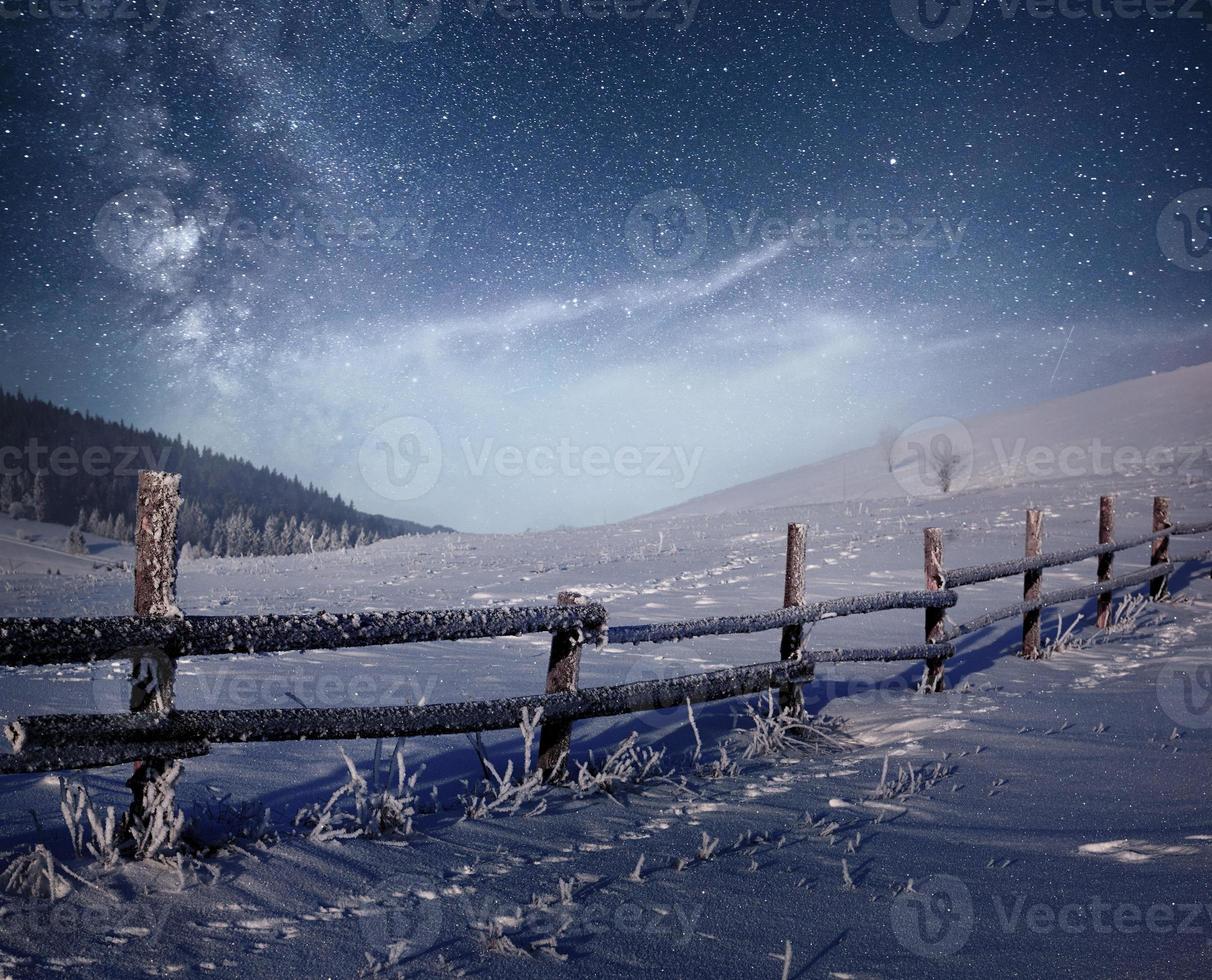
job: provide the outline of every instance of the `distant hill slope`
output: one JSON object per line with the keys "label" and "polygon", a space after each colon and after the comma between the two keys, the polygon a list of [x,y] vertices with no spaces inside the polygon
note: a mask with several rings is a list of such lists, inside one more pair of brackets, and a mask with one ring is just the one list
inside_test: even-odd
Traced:
{"label": "distant hill slope", "polygon": [[915,430],[910,419],[888,453],[880,446],[868,447],[696,498],[657,513],[661,516],[708,514],[849,500],[941,496],[934,459],[941,453],[965,457],[951,491],[1078,478],[1093,479],[1163,471],[1167,468],[1195,479],[1212,479],[1212,400],[1212,362],[1034,404],[1020,410],[977,417],[958,424],[924,424]]}
{"label": "distant hill slope", "polygon": [[450,530],[358,511],[350,504],[296,478],[148,430],[143,431],[0,389],[0,510],[40,520],[81,526],[83,530],[123,540],[131,540],[138,469],[162,469],[182,474],[183,505],[179,523],[179,540],[197,553],[228,555],[279,554],[353,546],[392,536]]}

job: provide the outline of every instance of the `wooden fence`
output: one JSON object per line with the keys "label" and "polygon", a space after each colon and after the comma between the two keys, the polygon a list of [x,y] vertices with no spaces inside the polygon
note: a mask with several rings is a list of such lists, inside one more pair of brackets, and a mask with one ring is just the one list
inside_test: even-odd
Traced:
{"label": "wooden fence", "polygon": [[[1098,595],[1099,626],[1107,626],[1111,592],[1149,581],[1151,596],[1160,599],[1177,564],[1169,559],[1170,536],[1212,532],[1212,524],[1171,526],[1167,499],[1155,499],[1153,532],[1115,543],[1113,498],[1101,499],[1099,545],[1067,552],[1041,554],[1042,514],[1029,510],[1024,559],[946,570],[941,530],[924,530],[924,589],[806,602],[804,585],[805,525],[789,524],[784,607],[770,611],[673,623],[609,626],[606,608],[568,591],[552,606],[335,614],[195,617],[182,615],[177,607],[175,527],[179,477],[143,471],[139,478],[135,579],[135,616],[63,619],[0,619],[0,664],[12,667],[122,659],[133,662],[130,714],[49,714],[18,718],[5,729],[15,751],[0,757],[0,773],[39,772],[136,763],[131,784],[137,809],[144,784],[171,759],[207,754],[212,744],[277,741],[402,737],[513,729],[542,708],[539,765],[550,779],[563,776],[573,721],[737,697],[777,688],[784,708],[800,705],[800,685],[812,679],[815,663],[924,660],[923,693],[943,690],[945,660],[955,654],[955,641],[1001,619],[1023,616],[1023,656],[1039,657],[1039,613],[1047,606]],[[172,684],[176,660],[183,656],[250,654],[522,635],[543,632],[553,634],[544,694],[484,701],[374,707],[180,711],[173,708]],[[632,644],[780,630],[779,661],[665,679],[585,689],[578,688],[580,656],[585,644]],[[821,620],[893,609],[924,609],[924,642],[886,649],[807,650],[803,626]],[[948,627],[945,612],[957,603],[957,587],[1023,575],[1025,601]],[[1096,583],[1044,594],[1043,569],[1098,557]],[[1150,568],[1112,578],[1113,554],[1146,544],[1152,545]]]}

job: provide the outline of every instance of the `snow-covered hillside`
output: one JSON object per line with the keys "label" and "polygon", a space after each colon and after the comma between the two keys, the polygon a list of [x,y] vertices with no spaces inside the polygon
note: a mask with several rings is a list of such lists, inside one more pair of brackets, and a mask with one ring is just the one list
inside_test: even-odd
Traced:
{"label": "snow-covered hillside", "polygon": [[1196,480],[1212,477],[1212,401],[1212,366],[1211,362],[1035,404],[1015,411],[962,420],[935,417],[904,421],[904,427],[888,448],[877,445],[713,493],[660,512],[659,516],[714,514],[797,504],[941,495],[930,462],[932,440],[942,435],[955,454],[965,457],[951,492],[1017,485],[1047,484],[1066,480],[1091,481],[1145,487],[1155,478],[1171,476]]}
{"label": "snow-covered hillside", "polygon": [[[1046,613],[1048,637],[1083,618],[1063,649],[1036,663],[1013,657],[1019,624],[1008,622],[965,638],[940,696],[914,694],[919,665],[825,664],[805,693],[811,709],[836,721],[841,745],[744,757],[744,704],[724,702],[695,710],[703,756],[693,760],[694,732],[683,708],[576,725],[573,762],[598,758],[636,731],[641,747],[664,752],[658,777],[603,793],[557,789],[508,812],[466,821],[459,795],[483,773],[466,738],[411,739],[402,749],[420,793],[411,836],[316,842],[292,822],[301,808],[323,804],[347,776],[340,747],[367,773],[376,749],[369,742],[223,745],[186,762],[178,793],[189,812],[219,824],[240,799],[258,816],[266,807],[278,843],[248,843],[177,863],[98,868],[72,855],[54,776],[0,777],[0,866],[38,842],[80,877],[56,904],[0,895],[0,974],[117,977],[203,973],[231,977],[446,975],[856,977],[996,975],[1206,977],[1212,964],[1212,913],[1206,903],[1212,852],[1212,713],[1205,682],[1212,653],[1212,586],[1205,563],[1175,577],[1176,601],[1124,611],[1116,631],[1094,635],[1088,603]],[[1115,488],[1120,534],[1148,529],[1152,493],[1169,493],[1177,522],[1212,518],[1212,484],[1197,472],[1023,478],[1010,487],[977,480],[961,494],[859,500],[852,466],[843,502],[798,505],[799,495],[829,497],[789,475],[736,491],[728,510],[702,504],[624,524],[522,535],[445,535],[395,539],[351,552],[182,563],[179,604],[189,613],[348,611],[546,601],[571,588],[606,604],[616,625],[766,609],[782,604],[785,524],[807,520],[809,598],[921,586],[921,528],[943,527],[949,567],[1022,554],[1024,506],[1042,506],[1049,550],[1095,540],[1098,494]],[[331,706],[484,698],[542,690],[549,640],[538,637],[261,656],[192,658],[181,663],[175,694],[180,708]],[[1060,401],[1052,423],[1036,408],[1020,429],[977,422],[972,431],[1047,434],[1050,444],[1208,439],[1207,367]],[[585,652],[582,685],[618,683],[775,659],[777,632]],[[0,721],[37,712],[126,710],[127,664],[0,673]],[[128,571],[53,576],[33,567],[0,575],[0,616],[122,614],[131,606]],[[811,647],[900,645],[921,640],[921,613],[889,612],[816,624]],[[1021,580],[965,588],[951,618],[958,623],[1021,595]],[[125,805],[127,768],[77,774],[99,804]],[[494,766],[523,763],[519,734],[484,736]],[[1092,562],[1045,572],[1048,589],[1092,581]],[[1122,572],[1148,562],[1142,548],[1116,559]],[[1176,557],[1207,549],[1206,540],[1175,540]],[[859,453],[874,485],[879,460]],[[839,476],[840,461],[810,471]]]}
{"label": "snow-covered hillside", "polygon": [[134,547],[89,532],[82,535],[88,552],[75,555],[68,550],[69,528],[59,524],[14,518],[0,514],[0,575],[48,574],[53,575],[85,575],[132,563],[134,559]]}

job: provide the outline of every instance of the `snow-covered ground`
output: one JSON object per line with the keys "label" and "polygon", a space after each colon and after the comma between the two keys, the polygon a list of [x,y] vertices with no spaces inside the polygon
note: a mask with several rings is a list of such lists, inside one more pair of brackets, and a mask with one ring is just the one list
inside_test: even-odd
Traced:
{"label": "snow-covered ground", "polygon": [[82,534],[89,553],[83,555],[69,554],[67,544],[68,528],[61,525],[15,518],[0,514],[0,576],[55,575],[85,575],[133,563],[134,547],[89,533]]}
{"label": "snow-covered ground", "polygon": [[[1046,613],[1046,633],[1084,613],[1071,646],[1038,663],[1013,657],[1016,622],[968,636],[948,668],[949,691],[933,697],[912,692],[920,665],[826,665],[806,692],[810,708],[840,721],[844,746],[744,760],[733,743],[734,771],[711,773],[720,742],[748,725],[736,701],[696,709],[704,753],[697,767],[685,709],[577,724],[573,757],[582,760],[638,732],[642,745],[663,749],[667,777],[605,796],[554,790],[514,814],[460,822],[460,780],[478,780],[481,766],[466,738],[416,738],[403,747],[423,800],[409,838],[313,843],[291,825],[300,807],[323,802],[345,777],[340,746],[367,771],[372,742],[226,745],[185,763],[179,797],[194,814],[219,797],[267,806],[280,839],[174,867],[151,863],[100,872],[72,856],[54,776],[2,777],[0,851],[19,853],[39,842],[86,880],[52,906],[9,894],[0,898],[0,974],[354,976],[374,957],[386,974],[780,976],[790,942],[790,976],[1208,976],[1212,966],[1212,588],[1206,563],[1175,578],[1175,601],[1149,606],[1115,635],[1093,636],[1089,602]],[[980,477],[962,492],[927,498],[856,490],[854,456],[815,467],[809,487],[793,473],[644,519],[604,527],[510,536],[445,535],[398,539],[355,551],[275,558],[183,562],[179,604],[190,613],[345,611],[549,601],[564,588],[605,603],[615,624],[769,609],[781,605],[785,524],[807,520],[810,598],[921,586],[921,528],[943,527],[948,567],[1021,555],[1025,506],[1044,507],[1047,550],[1094,542],[1099,493],[1116,491],[1120,534],[1148,530],[1152,494],[1170,494],[1176,522],[1212,518],[1212,485],[1203,471],[1124,466],[1120,472],[1034,472],[1001,481]],[[175,694],[181,708],[325,706],[491,697],[541,691],[549,640],[540,637],[183,661]],[[998,431],[1032,445],[1209,446],[1208,366],[1037,407]],[[580,682],[587,687],[776,659],[777,632],[585,652]],[[119,615],[131,607],[130,572],[94,567],[72,575],[16,566],[0,576],[0,615]],[[0,721],[35,712],[125,710],[126,664],[49,668],[0,674]],[[817,624],[812,647],[901,645],[921,639],[922,613],[890,612]],[[956,623],[1019,597],[1019,580],[962,589]],[[99,803],[125,804],[125,768],[78,775]],[[503,733],[483,738],[493,763],[521,762],[522,738]],[[1093,562],[1045,572],[1046,589],[1093,580]],[[1175,539],[1176,557],[1207,550],[1207,539]],[[1117,557],[1120,572],[1148,563],[1144,548]],[[844,466],[848,500],[834,501]]]}

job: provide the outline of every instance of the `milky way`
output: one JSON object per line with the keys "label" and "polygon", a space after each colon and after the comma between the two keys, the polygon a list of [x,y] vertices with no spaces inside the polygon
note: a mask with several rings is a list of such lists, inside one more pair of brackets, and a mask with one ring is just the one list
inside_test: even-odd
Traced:
{"label": "milky way", "polygon": [[3,289],[0,296],[1,385],[186,437],[316,481],[368,510],[485,531],[617,520],[872,441],[880,426],[987,411],[1208,359],[1212,265],[1210,78],[1212,3],[1164,6],[1072,0],[1068,16],[1010,3],[782,2],[532,0],[528,3],[178,2],[51,8],[30,0],[7,0],[0,24],[4,109],[0,140]]}

